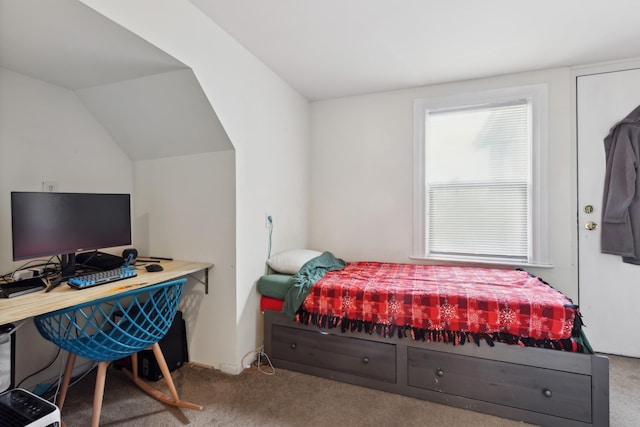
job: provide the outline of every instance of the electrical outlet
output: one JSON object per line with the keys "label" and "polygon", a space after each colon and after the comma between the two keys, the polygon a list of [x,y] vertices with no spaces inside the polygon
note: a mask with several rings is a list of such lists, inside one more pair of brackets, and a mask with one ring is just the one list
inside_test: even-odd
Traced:
{"label": "electrical outlet", "polygon": [[43,181],[42,186],[42,191],[47,192],[57,192],[58,190],[58,183],[53,181]]}

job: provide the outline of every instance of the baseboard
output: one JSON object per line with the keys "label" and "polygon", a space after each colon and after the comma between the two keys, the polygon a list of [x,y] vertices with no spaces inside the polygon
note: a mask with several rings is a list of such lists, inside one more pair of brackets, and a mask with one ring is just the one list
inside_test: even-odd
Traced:
{"label": "baseboard", "polygon": [[234,375],[238,375],[242,372],[242,368],[236,365],[224,363],[220,363],[220,368],[221,372],[228,374]]}

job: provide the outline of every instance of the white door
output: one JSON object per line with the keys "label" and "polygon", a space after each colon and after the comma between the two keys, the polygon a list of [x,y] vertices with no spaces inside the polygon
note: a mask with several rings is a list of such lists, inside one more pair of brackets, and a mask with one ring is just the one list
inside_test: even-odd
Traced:
{"label": "white door", "polygon": [[640,314],[640,265],[624,264],[620,257],[600,253],[600,227],[590,231],[584,227],[589,221],[600,225],[605,167],[604,138],[615,123],[622,119],[640,104],[640,69],[577,77],[577,134],[578,170],[579,303],[585,325],[585,332],[595,351],[636,357],[640,357],[640,344],[638,329]]}

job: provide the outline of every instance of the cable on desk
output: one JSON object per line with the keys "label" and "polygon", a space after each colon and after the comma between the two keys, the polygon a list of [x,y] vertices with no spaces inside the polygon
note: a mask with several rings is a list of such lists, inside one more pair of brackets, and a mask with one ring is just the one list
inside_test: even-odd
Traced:
{"label": "cable on desk", "polygon": [[[41,268],[43,269],[43,276],[45,276],[52,272],[56,273],[59,268],[58,263],[52,261],[55,257],[55,256],[45,260],[41,259],[31,260],[21,265],[11,272],[3,274],[2,278],[6,281],[14,275],[17,271]],[[52,271],[49,270],[49,266],[52,266]]]}

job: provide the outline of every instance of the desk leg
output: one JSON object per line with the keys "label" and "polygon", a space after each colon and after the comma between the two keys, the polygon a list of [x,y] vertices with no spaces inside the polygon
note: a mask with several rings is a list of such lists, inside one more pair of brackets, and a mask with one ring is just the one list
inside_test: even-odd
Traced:
{"label": "desk leg", "polygon": [[137,367],[137,355],[132,356],[132,368],[134,372],[130,374],[125,370],[131,377],[137,386],[145,392],[156,399],[170,405],[203,411],[203,406],[180,400],[165,359],[158,343],[155,343],[151,348],[153,352],[171,394],[170,396],[152,387],[138,376]]}

